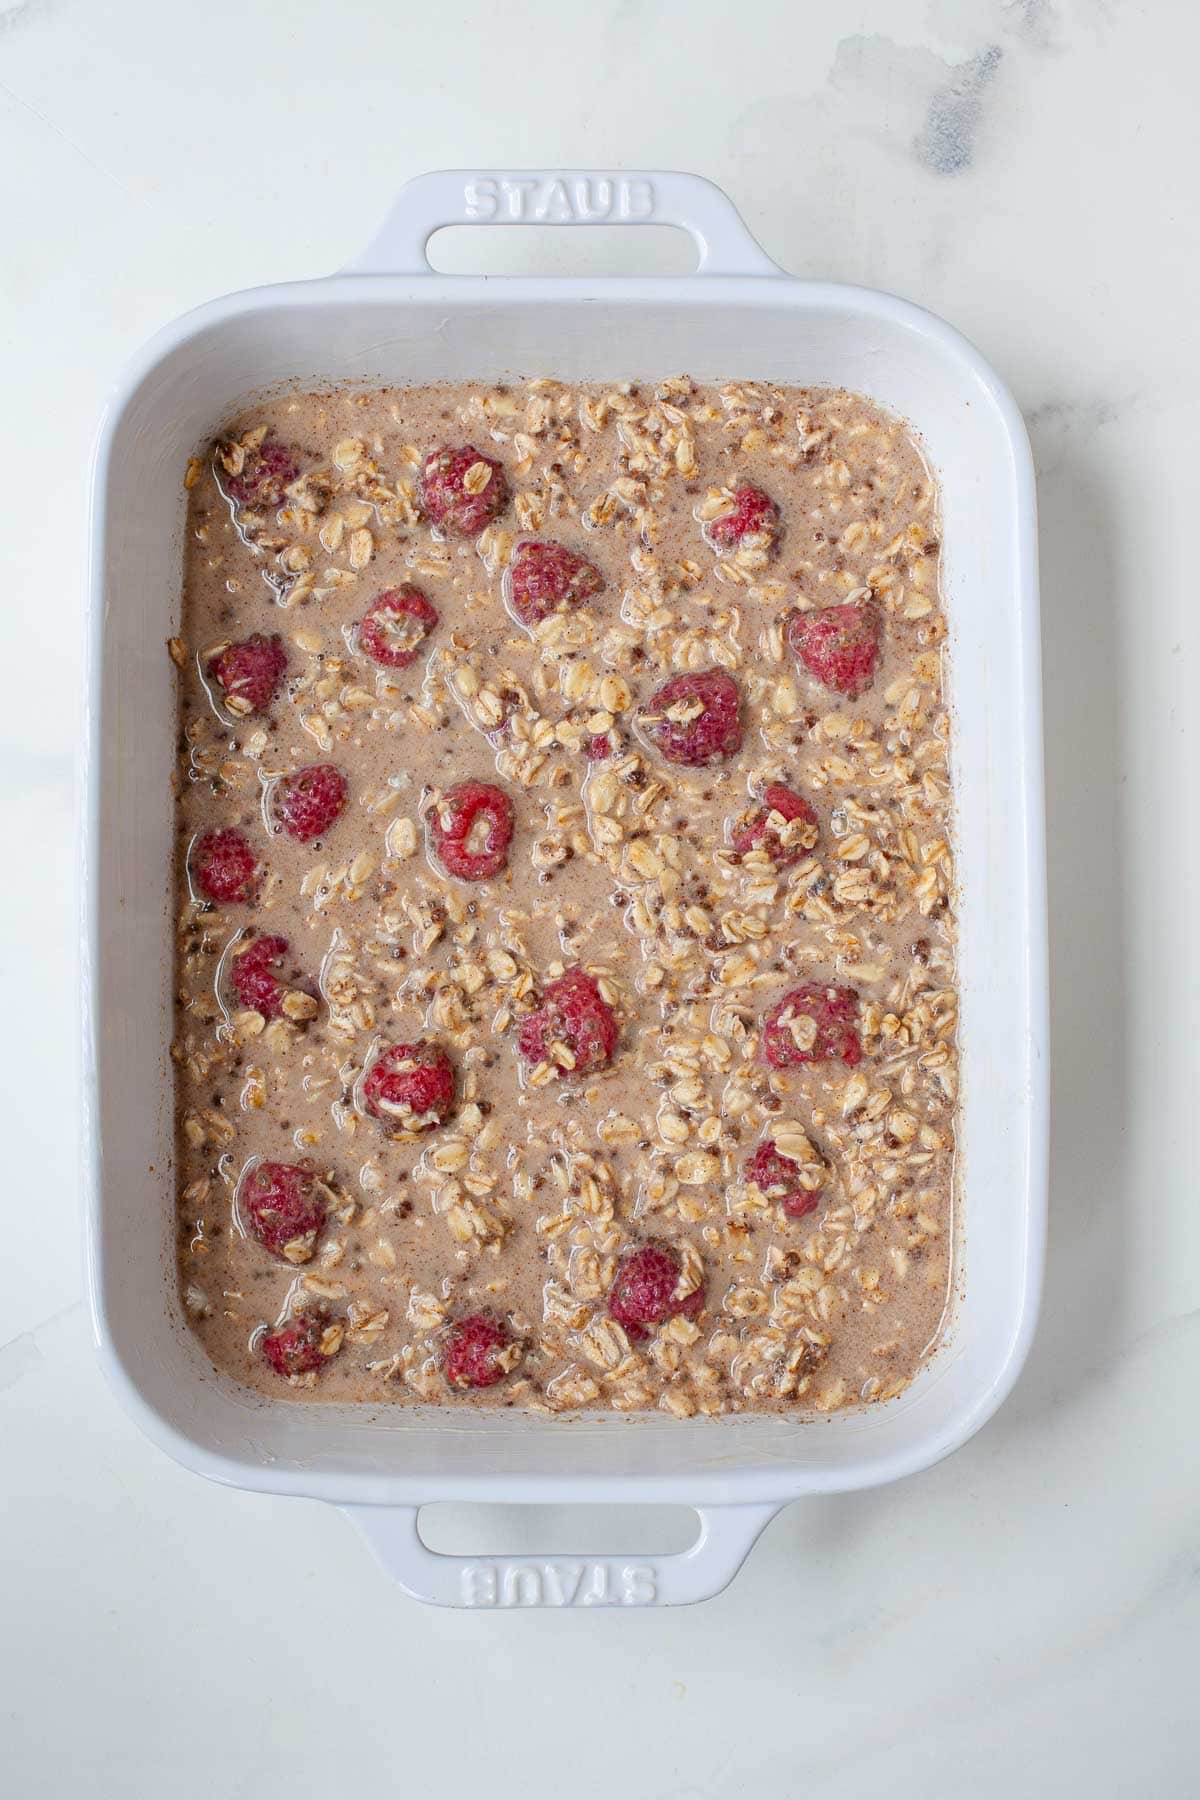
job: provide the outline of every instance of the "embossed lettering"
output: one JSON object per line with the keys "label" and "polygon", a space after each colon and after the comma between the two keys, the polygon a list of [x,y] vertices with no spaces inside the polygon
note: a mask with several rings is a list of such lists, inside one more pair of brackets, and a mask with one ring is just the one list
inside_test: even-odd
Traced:
{"label": "embossed lettering", "polygon": [[522,220],[529,216],[529,196],[536,190],[537,184],[533,179],[505,177],[500,181],[499,186],[505,200],[507,217],[514,220]]}
{"label": "embossed lettering", "polygon": [[615,218],[631,223],[654,218],[657,200],[652,182],[643,177],[580,177],[572,181],[559,174],[540,182],[534,177],[473,177],[464,184],[464,218],[473,221],[529,221],[553,223],[586,223]]}
{"label": "embossed lettering", "polygon": [[653,1564],[633,1564],[617,1567],[605,1562],[555,1563],[510,1562],[498,1565],[490,1563],[465,1563],[461,1572],[461,1599],[465,1608],[617,1605],[638,1606],[654,1605],[658,1598],[658,1575]]}
{"label": "embossed lettering", "polygon": [[621,181],[621,217],[631,220],[645,220],[654,216],[656,200],[653,184],[645,178],[635,178]]}
{"label": "embossed lettering", "polygon": [[462,1600],[465,1607],[496,1606],[498,1597],[496,1570],[492,1565],[467,1563],[462,1569],[461,1578]]}
{"label": "embossed lettering", "polygon": [[591,1565],[590,1576],[580,1598],[580,1604],[586,1606],[613,1604],[613,1597],[610,1586],[610,1572],[608,1564],[599,1563]]}
{"label": "embossed lettering", "polygon": [[478,178],[466,183],[464,190],[464,209],[466,217],[471,220],[484,221],[494,219],[498,209],[497,183],[491,178]]}
{"label": "embossed lettering", "polygon": [[597,180],[594,184],[586,178],[579,179],[575,185],[575,205],[577,218],[582,222],[603,220],[611,215],[614,197],[614,183],[606,177]]}
{"label": "embossed lettering", "polygon": [[550,1603],[561,1606],[569,1606],[575,1603],[583,1580],[586,1564],[546,1564],[546,1574]]}
{"label": "embossed lettering", "polygon": [[534,205],[534,220],[555,223],[572,223],[576,216],[565,182],[559,178],[549,183]]}
{"label": "embossed lettering", "polygon": [[622,1602],[627,1605],[641,1606],[654,1604],[657,1599],[657,1572],[652,1565],[629,1565],[622,1572]]}
{"label": "embossed lettering", "polygon": [[543,1589],[542,1570],[535,1564],[509,1564],[504,1567],[502,1605],[539,1606],[543,1604]]}

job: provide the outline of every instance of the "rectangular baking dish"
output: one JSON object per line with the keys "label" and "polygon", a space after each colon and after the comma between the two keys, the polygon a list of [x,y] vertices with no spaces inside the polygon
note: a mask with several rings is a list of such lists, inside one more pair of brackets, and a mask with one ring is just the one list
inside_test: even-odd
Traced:
{"label": "rectangular baking dish", "polygon": [[[407,1591],[436,1603],[470,1605],[653,1604],[696,1600],[720,1590],[777,1507],[802,1496],[878,1485],[935,1463],[978,1430],[1011,1388],[1030,1344],[1039,1296],[1046,1206],[1047,1004],[1035,494],[1028,440],[1013,400],[974,348],[936,317],[883,293],[785,277],[763,254],[720,189],[689,174],[544,172],[428,174],[407,185],[371,248],[346,273],[219,298],[166,328],[140,353],[111,400],[96,449],[91,509],[89,742],[85,833],[88,1284],[100,1357],[119,1396],[152,1440],[197,1473],[249,1489],[322,1498],[351,1508]],[[953,753],[961,898],[961,1221],[955,1306],[946,1342],[904,1395],[887,1405],[813,1421],[750,1417],[684,1422],[657,1416],[552,1418],[417,1407],[300,1406],[256,1398],[213,1369],[180,1314],[173,1263],[171,791],[176,686],[164,642],[179,620],[185,462],[253,392],[281,382],[399,384],[544,373],[578,381],[683,372],[704,380],[736,377],[858,389],[915,426],[941,486],[955,735]],[[420,1504],[438,1501],[689,1503],[702,1514],[691,1550],[664,1558],[457,1558],[430,1553],[416,1531]],[[698,272],[679,278],[487,279],[433,274],[424,247],[436,227],[471,221],[682,225],[698,247]]]}

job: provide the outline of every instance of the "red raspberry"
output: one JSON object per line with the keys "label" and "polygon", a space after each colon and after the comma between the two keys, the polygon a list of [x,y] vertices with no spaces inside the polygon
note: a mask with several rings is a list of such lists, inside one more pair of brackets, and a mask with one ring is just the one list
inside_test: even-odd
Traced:
{"label": "red raspberry", "polygon": [[854,989],[809,982],[785,994],[763,1019],[763,1050],[766,1061],[775,1068],[804,1065],[823,1060],[839,1060],[851,1067],[861,1061],[862,1049],[857,1027],[859,1002]]}
{"label": "red raspberry", "polygon": [[710,546],[720,554],[738,549],[748,542],[755,544],[760,539],[763,548],[773,549],[780,535],[779,510],[775,502],[760,488],[752,484],[742,484],[735,490],[732,509],[707,523],[704,532]]}
{"label": "red raspberry", "polygon": [[[745,854],[754,849],[763,849],[777,868],[786,868],[800,861],[816,843],[817,815],[808,800],[783,784],[768,784],[763,791],[762,803],[744,813],[732,826],[731,844],[736,853]],[[787,826],[800,821],[801,829],[787,830],[771,821],[776,814]]]}
{"label": "red raspberry", "polygon": [[874,678],[879,650],[879,615],[871,602],[848,602],[818,611],[794,613],[786,630],[790,647],[804,668],[823,685],[850,698],[855,698],[870,686]]}
{"label": "red raspberry", "polygon": [[673,1248],[658,1242],[650,1242],[620,1258],[608,1302],[609,1313],[624,1328],[630,1340],[637,1342],[648,1336],[648,1330],[674,1316],[694,1317],[703,1307],[703,1287],[698,1287],[681,1299],[675,1298],[682,1265]]}
{"label": "red raspberry", "polygon": [[613,754],[613,746],[610,732],[594,735],[589,739],[585,749],[585,755],[589,761],[607,760]]}
{"label": "red raspberry", "polygon": [[288,940],[280,936],[265,935],[251,940],[248,946],[233,958],[230,968],[231,983],[238,1002],[242,1007],[257,1011],[269,1020],[280,1016],[284,988],[276,973],[288,948]]}
{"label": "red raspberry", "polygon": [[514,615],[525,627],[538,624],[555,612],[573,610],[600,593],[604,585],[602,574],[593,563],[558,543],[526,540],[519,543],[506,575],[506,597]]}
{"label": "red raspberry", "polygon": [[654,693],[639,717],[643,730],[668,763],[691,766],[706,766],[737,751],[743,741],[739,713],[740,694],[735,678],[721,669],[695,674],[683,674],[669,680]]}
{"label": "red raspberry", "polygon": [[304,1166],[268,1161],[258,1163],[243,1180],[238,1197],[238,1213],[246,1229],[271,1255],[291,1263],[306,1263],[311,1257],[317,1236],[324,1226],[327,1211],[312,1170]]}
{"label": "red raspberry", "polygon": [[[469,445],[456,448],[442,447],[430,452],[425,460],[420,483],[422,508],[429,520],[446,534],[473,538],[504,509],[508,500],[508,485],[502,464]],[[486,483],[479,492],[468,491],[466,480],[468,472],[482,464],[490,473]]]}
{"label": "red raspberry", "polygon": [[489,879],[506,868],[514,827],[514,807],[506,792],[494,785],[472,780],[448,789],[427,816],[432,849],[448,874],[472,882]]}
{"label": "red raspberry", "polygon": [[416,659],[425,640],[439,623],[438,611],[418,588],[410,584],[380,592],[359,624],[358,639],[361,650],[377,664],[391,668],[406,668]]}
{"label": "red raspberry", "polygon": [[[519,1054],[534,1065],[544,1062],[556,1064],[559,1075],[591,1073],[610,1064],[620,1034],[616,1014],[603,996],[595,977],[575,966],[544,986],[541,1006],[522,1021],[518,1035]],[[563,1048],[572,1060],[567,1065],[563,1060]]]}
{"label": "red raspberry", "polygon": [[501,1381],[509,1371],[507,1358],[501,1358],[513,1341],[505,1323],[492,1312],[482,1312],[469,1315],[455,1322],[449,1330],[443,1356],[443,1369],[448,1383],[457,1388],[477,1389],[489,1387]]}
{"label": "red raspberry", "polygon": [[283,1326],[265,1334],[261,1340],[261,1352],[271,1368],[281,1377],[290,1378],[319,1370],[327,1359],[320,1346],[330,1321],[326,1309],[314,1307],[305,1310]]}
{"label": "red raspberry", "polygon": [[289,836],[302,843],[308,843],[320,837],[331,828],[345,806],[348,790],[346,778],[333,764],[307,766],[279,779],[274,799],[275,816]]}
{"label": "red raspberry", "polygon": [[252,939],[232,957],[230,968],[230,982],[239,1005],[258,1012],[268,1020],[281,1016],[283,998],[288,989],[301,987],[301,991],[309,991],[297,980],[285,983],[278,974],[288,950],[288,939],[275,935],[264,935]]}
{"label": "red raspberry", "polygon": [[373,1060],[363,1080],[363,1103],[370,1114],[381,1121],[395,1137],[410,1141],[424,1132],[442,1125],[454,1108],[456,1096],[455,1071],[444,1049],[435,1042],[424,1039],[388,1046]]}
{"label": "red raspberry", "polygon": [[255,897],[261,876],[260,865],[248,841],[241,832],[231,828],[221,828],[203,834],[192,847],[189,862],[189,871],[194,884],[204,898],[217,904],[250,903]]}
{"label": "red raspberry", "polygon": [[209,661],[207,671],[211,679],[223,690],[229,709],[240,716],[268,710],[288,665],[288,657],[280,637],[255,633],[245,640],[231,644]]}
{"label": "red raspberry", "polygon": [[231,498],[239,505],[278,506],[282,504],[287,486],[298,478],[299,468],[290,450],[271,437],[266,437],[258,449],[247,452],[241,475],[226,477],[225,485]]}
{"label": "red raspberry", "polygon": [[792,1218],[800,1218],[815,1210],[820,1200],[820,1188],[811,1190],[800,1184],[801,1165],[794,1159],[779,1152],[773,1139],[765,1139],[745,1164],[744,1178],[758,1187],[767,1199],[781,1204],[785,1214]]}

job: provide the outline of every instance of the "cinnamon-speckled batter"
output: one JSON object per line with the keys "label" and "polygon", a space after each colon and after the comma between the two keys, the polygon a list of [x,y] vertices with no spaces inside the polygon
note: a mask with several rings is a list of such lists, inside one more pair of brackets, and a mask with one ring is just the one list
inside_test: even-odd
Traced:
{"label": "cinnamon-speckled batter", "polygon": [[[655,384],[464,386],[278,397],[236,420],[188,470],[189,516],[180,665],[178,1018],[179,1262],[188,1315],[218,1366],[277,1397],[697,1412],[836,1407],[899,1393],[936,1339],[951,1276],[955,1082],[954,905],[935,488],[906,427],[848,393],[670,380]],[[469,780],[500,787],[513,823],[499,872],[477,881],[446,873],[447,792]],[[420,1041],[449,1065],[452,1100],[371,1115],[371,1069],[387,1046]],[[610,1022],[578,1052],[557,1013],[542,1031],[547,987],[577,968]],[[204,895],[212,832],[240,832],[254,871],[223,904]],[[566,595],[538,621],[512,566],[527,539],[568,552],[543,571]],[[651,700],[675,676],[723,672],[736,684],[731,727],[697,699]],[[255,1217],[270,1164],[290,1165],[299,1212]],[[707,763],[668,761],[672,730],[695,749],[696,718],[721,741]],[[787,1008],[773,1035],[763,1019],[800,988],[831,995],[828,1019]],[[228,895],[241,868],[226,836],[212,881]],[[794,818],[765,804],[768,786],[799,797]],[[765,1052],[780,1034],[797,1060],[773,1069]],[[294,790],[287,775],[312,766],[337,772]],[[378,645],[413,657],[404,667],[371,660]],[[486,819],[463,841],[487,857]],[[435,449],[470,452],[425,472]]]}

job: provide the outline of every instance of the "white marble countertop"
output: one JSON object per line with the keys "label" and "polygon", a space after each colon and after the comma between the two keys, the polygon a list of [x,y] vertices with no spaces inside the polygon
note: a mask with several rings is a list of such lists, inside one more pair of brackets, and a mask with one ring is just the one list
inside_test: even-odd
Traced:
{"label": "white marble countertop", "polygon": [[[218,0],[187,10],[140,0],[0,0],[0,156],[7,174],[0,328],[10,342],[1,446],[7,701],[2,718],[8,1207],[0,1272],[0,1788],[17,1800],[86,1791],[135,1797],[411,1792],[718,1797],[752,1787],[811,1800],[903,1800],[968,1784],[976,1800],[1022,1793],[1119,1797],[1196,1792],[1195,1677],[1200,1605],[1200,1205],[1186,1122],[1196,1103],[1195,843],[1179,844],[1196,805],[1195,672],[1199,247],[1186,169],[1198,165],[1194,83],[1200,16],[1180,0],[742,0],[605,0],[414,8],[372,0]],[[727,1594],[691,1612],[445,1614],[405,1601],[334,1509],[220,1490],[177,1469],[143,1441],[101,1383],[81,1299],[72,786],[77,747],[82,521],[89,445],[104,393],[127,354],[160,322],[223,290],[332,269],[366,240],[401,179],[426,167],[553,163],[694,167],[727,187],[770,252],[790,270],[886,286],[932,307],[971,335],[1013,385],[1031,425],[1041,479],[1055,1047],[1051,1247],[1043,1323],[1025,1376],[997,1420],[943,1467],[887,1491],[796,1505],[776,1520]]]}

